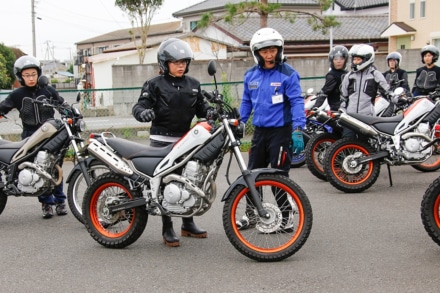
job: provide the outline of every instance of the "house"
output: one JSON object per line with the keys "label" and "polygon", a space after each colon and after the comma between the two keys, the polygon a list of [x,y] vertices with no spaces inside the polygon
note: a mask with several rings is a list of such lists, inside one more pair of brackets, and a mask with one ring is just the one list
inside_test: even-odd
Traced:
{"label": "house", "polygon": [[440,1],[436,0],[390,0],[389,14],[390,18],[390,22],[387,28],[382,32],[381,36],[385,37],[389,37],[389,51],[408,49],[419,49],[427,44],[431,44],[440,48],[440,19],[437,14],[440,9]]}

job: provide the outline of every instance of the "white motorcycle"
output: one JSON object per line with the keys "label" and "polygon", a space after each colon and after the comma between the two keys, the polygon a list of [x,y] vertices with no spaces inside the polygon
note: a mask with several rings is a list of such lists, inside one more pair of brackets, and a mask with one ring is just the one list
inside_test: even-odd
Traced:
{"label": "white motorcycle", "polygon": [[[437,122],[440,117],[440,92],[435,91],[428,96],[421,96],[415,97],[411,105],[401,114],[390,117],[379,117],[356,114],[341,113],[338,122],[342,126],[354,130],[360,138],[344,138],[337,141],[328,148],[324,163],[324,171],[327,179],[335,188],[348,193],[364,191],[373,185],[379,176],[381,163],[387,163],[390,181],[390,185],[392,185],[390,166],[399,165],[411,165],[417,169],[421,168],[425,171],[433,171],[440,168],[439,144],[436,138],[439,136]],[[421,165],[431,158],[435,159],[432,164],[426,165]]]}
{"label": "white motorcycle", "polygon": [[[221,199],[225,202],[222,219],[224,228],[229,240],[234,247],[245,256],[258,261],[276,261],[284,259],[292,255],[301,248],[309,236],[312,225],[312,211],[310,203],[304,191],[292,180],[281,174],[281,170],[267,168],[252,170],[248,170],[239,148],[240,140],[244,133],[244,124],[240,122],[239,111],[225,103],[216,89],[212,94],[205,92],[205,96],[217,109],[216,119],[198,123],[192,128],[175,144],[162,148],[155,148],[123,139],[104,135],[90,140],[88,151],[109,167],[113,172],[102,175],[96,179],[88,189],[84,197],[82,210],[86,227],[92,238],[105,247],[114,248],[122,248],[134,243],[141,235],[146,227],[148,216],[190,217],[203,215],[211,208],[216,196],[216,177],[225,154],[230,151],[235,156],[242,175],[232,183]],[[251,227],[246,230],[239,230],[237,223],[245,214],[250,217]],[[212,60],[208,66],[208,73],[215,78],[215,64]]]}

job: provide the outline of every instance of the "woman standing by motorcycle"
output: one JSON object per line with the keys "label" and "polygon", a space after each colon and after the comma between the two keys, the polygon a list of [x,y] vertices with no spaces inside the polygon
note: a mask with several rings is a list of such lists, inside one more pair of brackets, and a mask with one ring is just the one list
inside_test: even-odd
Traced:
{"label": "woman standing by motorcycle", "polygon": [[[204,99],[202,95],[199,81],[186,75],[193,55],[191,48],[186,42],[176,38],[171,38],[161,43],[159,48],[157,57],[160,70],[160,75],[149,80],[144,83],[138,102],[133,106],[133,115],[135,119],[141,122],[152,122],[150,134],[150,146],[161,147],[174,143],[190,129],[191,123],[195,115],[199,118],[204,118],[212,107]],[[162,216],[163,226],[162,232],[164,243],[169,247],[179,246],[179,239],[174,232],[171,217],[167,216]],[[182,218],[181,236],[191,236],[197,238],[207,238],[207,231],[198,228],[193,221],[193,217]]]}
{"label": "woman standing by motorcycle", "polygon": [[[52,103],[59,104],[63,104],[64,100],[53,87],[47,86],[41,88],[38,84],[38,80],[42,73],[39,60],[31,56],[22,56],[15,61],[14,66],[14,72],[22,87],[11,92],[0,104],[0,112],[3,116],[13,109],[17,109],[20,113],[23,129],[21,136],[24,139],[32,135],[45,121],[54,117],[54,109],[49,107],[44,107],[39,103],[33,103],[37,97],[43,96]],[[53,190],[53,193],[38,196],[38,200],[42,203],[43,218],[47,219],[53,216],[52,204],[56,206],[56,211],[57,215],[66,215],[67,211],[65,203],[66,197],[63,191],[63,182]]]}
{"label": "woman standing by motorcycle", "polygon": [[386,60],[389,70],[385,71],[383,74],[386,80],[391,88],[401,87],[405,89],[405,90],[409,92],[408,77],[406,70],[400,68],[402,60],[402,55],[398,52],[392,52],[387,55]]}
{"label": "woman standing by motorcycle", "polygon": [[427,95],[435,91],[436,88],[440,86],[440,68],[434,64],[438,61],[439,56],[439,52],[438,48],[432,45],[426,45],[421,50],[421,56],[422,62],[426,66],[421,67],[416,70],[416,75],[414,85],[412,90],[413,96],[423,95]]}

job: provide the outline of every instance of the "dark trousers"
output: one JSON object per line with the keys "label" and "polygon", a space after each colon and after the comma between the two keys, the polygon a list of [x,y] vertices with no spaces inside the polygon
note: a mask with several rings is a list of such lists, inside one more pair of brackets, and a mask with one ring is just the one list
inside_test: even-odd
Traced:
{"label": "dark trousers", "polygon": [[269,166],[272,168],[283,170],[286,176],[289,176],[289,173],[292,155],[292,127],[288,126],[276,128],[268,128],[256,127],[253,135],[249,158],[248,168],[250,169],[265,168]]}

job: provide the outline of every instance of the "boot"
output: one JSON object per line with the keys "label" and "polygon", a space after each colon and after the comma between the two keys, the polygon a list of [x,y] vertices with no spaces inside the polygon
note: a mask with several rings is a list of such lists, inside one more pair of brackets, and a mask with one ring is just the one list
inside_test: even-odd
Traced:
{"label": "boot", "polygon": [[167,246],[172,247],[176,247],[180,245],[179,240],[173,229],[173,224],[171,220],[171,217],[166,216],[162,216],[163,228],[162,230],[163,240],[166,245]]}
{"label": "boot", "polygon": [[197,228],[193,220],[193,217],[188,218],[182,218],[181,236],[186,237],[205,238],[207,238],[207,232],[208,231]]}

